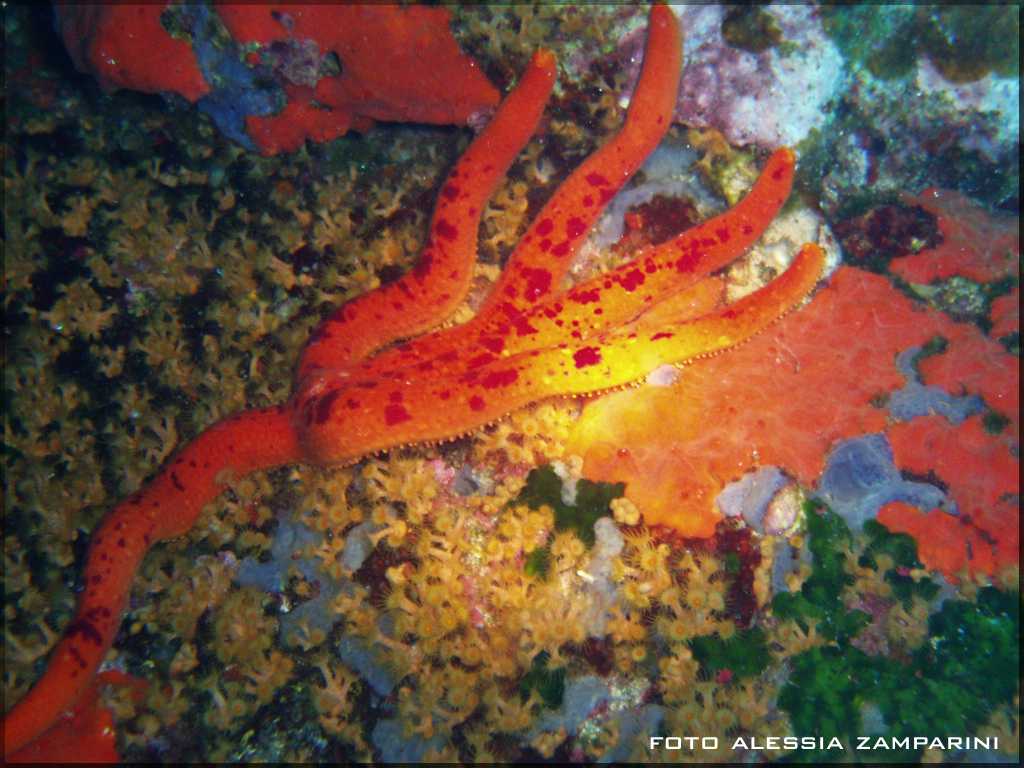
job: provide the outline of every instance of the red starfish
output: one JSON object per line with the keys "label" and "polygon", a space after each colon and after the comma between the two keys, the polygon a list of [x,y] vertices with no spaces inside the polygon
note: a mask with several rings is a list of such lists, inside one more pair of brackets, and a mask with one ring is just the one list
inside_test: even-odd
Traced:
{"label": "red starfish", "polygon": [[294,462],[336,465],[403,444],[448,439],[478,428],[521,406],[552,396],[590,394],[631,383],[666,361],[680,363],[736,346],[796,306],[813,289],[824,263],[819,247],[806,244],[788,270],[768,286],[734,304],[695,319],[682,320],[690,296],[703,276],[729,263],[755,241],[788,196],[795,157],[788,149],[773,153],[752,192],[733,209],[644,252],[625,265],[564,292],[557,290],[580,243],[606,204],[659,143],[669,124],[678,89],[681,43],[677,20],[665,6],[651,9],[644,68],[623,129],[572,174],[533,221],[477,318],[463,326],[431,333],[375,354],[384,345],[433,329],[458,306],[468,289],[482,207],[536,126],[554,80],[555,60],[550,51],[537,52],[518,85],[456,166],[441,189],[427,244],[415,268],[401,279],[345,304],[314,333],[299,363],[296,393],[288,403],[269,409],[247,411],[217,423],[180,450],[151,483],[112,509],[92,538],[80,603],[42,678],[5,718],[4,753],[8,756],[53,725],[87,687],[116,634],[137,567],[153,543],[187,533],[204,505],[223,491],[225,478]]}

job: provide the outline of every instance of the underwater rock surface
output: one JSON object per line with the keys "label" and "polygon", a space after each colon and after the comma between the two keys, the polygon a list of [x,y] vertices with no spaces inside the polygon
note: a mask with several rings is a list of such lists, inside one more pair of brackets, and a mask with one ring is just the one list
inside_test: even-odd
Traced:
{"label": "underwater rock surface", "polygon": [[[450,443],[402,447],[343,468],[295,466],[235,479],[185,536],[157,547],[144,559],[92,710],[110,717],[103,746],[127,761],[586,761],[835,760],[834,750],[767,748],[765,738],[835,733],[850,750],[858,735],[964,735],[975,745],[872,751],[877,760],[1019,759],[1019,650],[1019,83],[995,36],[983,52],[965,19],[881,7],[799,6],[741,18],[714,6],[684,10],[687,61],[677,124],[639,177],[616,198],[571,274],[576,281],[609,270],[695,211],[700,221],[736,203],[765,163],[759,147],[797,141],[798,190],[766,240],[706,284],[713,302],[751,292],[779,276],[799,241],[822,238],[835,268],[810,302],[738,350],[659,373],[638,389],[534,405]],[[471,139],[470,130],[391,124],[265,157],[246,144],[244,117],[270,105],[242,106],[243,63],[210,40],[167,38],[192,51],[207,86],[207,113],[168,110],[162,98],[100,93],[65,60],[49,15],[17,4],[5,13],[8,130],[5,136],[5,623],[5,702],[21,699],[72,616],[87,546],[105,512],[147,480],[177,447],[226,414],[287,399],[297,353],[322,316],[346,300],[393,280],[416,262],[443,176]],[[530,219],[576,164],[620,124],[646,22],[635,6],[451,7],[450,35],[495,84],[511,84],[537,46],[552,47],[565,69],[540,135],[528,145],[484,212],[472,295],[455,320],[470,319]],[[325,55],[295,41],[261,49],[300,88]],[[716,735],[717,749],[649,750],[650,734]],[[983,72],[930,35],[964,38]],[[690,67],[715,83],[700,106]]]}

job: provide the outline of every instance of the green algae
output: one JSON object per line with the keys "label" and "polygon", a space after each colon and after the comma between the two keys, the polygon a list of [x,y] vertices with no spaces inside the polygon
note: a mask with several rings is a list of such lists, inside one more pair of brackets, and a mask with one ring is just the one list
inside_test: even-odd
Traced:
{"label": "green algae", "polygon": [[921,379],[921,372],[919,366],[921,361],[927,358],[945,353],[948,348],[949,341],[941,335],[935,335],[922,345],[919,350],[911,359],[910,364],[916,376]]}
{"label": "green algae", "polygon": [[[907,663],[882,656],[871,656],[848,643],[811,649],[793,658],[790,680],[779,694],[779,705],[788,712],[796,733],[830,738],[836,736],[849,746],[864,732],[864,707],[876,706],[887,726],[886,736],[901,738],[927,734],[966,734],[974,732],[1000,707],[1011,706],[1017,691],[1019,616],[1018,596],[987,587],[979,591],[976,603],[964,600],[948,601],[929,620],[929,638]],[[873,761],[918,761],[921,750],[875,750],[864,754]],[[787,761],[812,762],[826,758],[828,753],[802,750],[787,756]]]}
{"label": "green algae", "polygon": [[546,706],[552,709],[557,709],[561,704],[564,696],[566,669],[562,667],[552,669],[548,667],[549,655],[546,651],[542,651],[533,658],[531,667],[520,681],[519,688],[520,694],[524,702],[529,696],[531,691],[537,691]]}
{"label": "green algae", "polygon": [[[948,600],[929,618],[927,639],[907,660],[871,655],[852,644],[864,621],[842,607],[842,590],[852,581],[843,568],[851,535],[844,521],[828,509],[808,509],[809,546],[814,556],[813,572],[799,595],[778,594],[772,604],[777,616],[819,620],[818,626],[836,642],[802,652],[790,659],[790,678],[779,694],[778,705],[788,713],[795,733],[829,739],[837,736],[848,749],[866,732],[865,711],[875,707],[884,722],[886,736],[900,738],[931,734],[971,734],[987,721],[998,708],[1012,706],[1019,678],[1019,595],[987,587],[978,591],[976,600]],[[938,593],[932,582],[913,582],[902,570],[919,566],[916,545],[910,537],[890,533],[873,520],[864,527],[869,540],[860,559],[861,565],[877,567],[880,554],[888,555],[896,565],[885,574],[897,598],[908,604],[915,594],[929,600]],[[919,761],[922,750],[865,751],[863,758],[872,761]],[[814,762],[830,759],[828,750],[799,750],[783,758],[787,762]]]}
{"label": "green algae", "polygon": [[909,74],[917,58],[915,39],[916,35],[915,13],[912,6],[874,6],[824,5],[819,8],[824,29],[847,59],[867,69],[875,76],[885,79],[897,78]]}
{"label": "green algae", "polygon": [[1005,78],[1019,75],[1019,9],[1013,5],[951,5],[919,10],[921,48],[946,79],[953,83],[973,82],[992,72]]}
{"label": "green algae", "polygon": [[869,616],[860,610],[847,611],[842,602],[841,593],[855,581],[846,568],[847,556],[845,552],[852,543],[852,535],[844,520],[820,502],[812,500],[804,503],[809,541],[808,545],[813,557],[813,571],[797,593],[781,592],[772,599],[772,610],[779,619],[794,619],[805,632],[815,623],[822,635],[837,642],[846,642],[869,623]]}
{"label": "green algae", "polygon": [[622,496],[625,491],[625,483],[611,483],[597,482],[581,479],[577,482],[575,504],[567,504],[562,497],[563,481],[549,464],[530,471],[523,489],[511,504],[524,504],[534,509],[547,505],[554,510],[556,531],[571,531],[590,548],[595,543],[594,523],[601,517],[611,515],[610,505],[613,500]]}
{"label": "green algae", "polygon": [[717,635],[706,635],[695,637],[689,640],[689,647],[704,671],[712,676],[725,670],[738,678],[755,677],[768,667],[771,660],[765,633],[760,627],[754,627],[749,629],[738,631],[731,637],[724,639]]}
{"label": "green algae", "polygon": [[774,17],[757,5],[731,7],[725,14],[721,27],[723,37],[729,45],[753,53],[761,53],[782,42],[782,31]]}
{"label": "green algae", "polygon": [[1010,423],[1010,419],[1004,415],[994,410],[987,410],[982,418],[982,425],[987,433],[993,435],[999,435]]}
{"label": "green algae", "polygon": [[999,342],[1005,348],[1007,352],[1019,358],[1021,354],[1020,339],[1020,335],[1019,331],[1015,331],[1007,336],[1000,337]]}
{"label": "green algae", "polygon": [[824,5],[820,9],[824,29],[847,59],[882,79],[895,79],[910,75],[918,59],[923,55],[928,57],[945,79],[953,83],[973,82],[990,73],[1005,77],[1013,77],[1019,73],[1019,11],[1012,6],[953,6],[929,7],[873,5],[854,7],[847,5]]}
{"label": "green algae", "polygon": [[547,545],[533,550],[526,555],[524,566],[524,571],[528,576],[535,577],[542,579],[546,578],[550,567],[550,546]]}
{"label": "green algae", "polygon": [[989,335],[992,329],[991,313],[993,304],[996,300],[1008,294],[1020,283],[1016,276],[1010,275],[986,283],[982,283],[957,275],[948,278],[934,281],[926,285],[906,283],[912,296],[925,299],[931,306],[958,321],[969,322],[978,327],[984,334]]}
{"label": "green algae", "polygon": [[935,582],[928,579],[914,579],[908,572],[914,569],[921,569],[924,565],[918,560],[916,543],[912,537],[907,534],[890,532],[886,527],[875,520],[868,520],[863,527],[869,541],[858,561],[860,566],[878,569],[878,556],[883,554],[889,556],[895,565],[884,572],[884,580],[892,586],[893,595],[909,610],[915,596],[927,602],[935,598],[940,588]]}
{"label": "green algae", "polygon": [[993,709],[1002,704],[1010,704],[1017,693],[1019,678],[1019,593],[1003,592],[991,586],[980,589],[975,603],[964,600],[948,601],[929,621],[929,639],[916,654],[916,664],[925,678],[932,676],[960,689],[959,699],[967,727],[972,727],[987,719]]}
{"label": "green algae", "polygon": [[979,283],[960,276],[954,276],[939,284],[938,289],[932,300],[935,306],[956,319],[976,322],[987,315],[987,304],[984,289]]}

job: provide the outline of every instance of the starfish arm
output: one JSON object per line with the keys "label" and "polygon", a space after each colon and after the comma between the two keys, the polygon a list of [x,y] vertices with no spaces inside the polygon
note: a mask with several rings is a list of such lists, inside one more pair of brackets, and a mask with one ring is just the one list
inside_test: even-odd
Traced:
{"label": "starfish arm", "polygon": [[815,287],[824,270],[825,254],[818,244],[808,243],[801,247],[788,268],[778,277],[762,288],[731,304],[696,318],[692,316],[690,305],[699,283],[663,300],[632,322],[601,338],[602,346],[609,345],[628,354],[633,346],[649,344],[659,358],[672,363],[683,364],[719,353],[746,341],[799,306]]}
{"label": "starfish arm", "polygon": [[416,339],[379,355],[366,363],[364,370],[384,371],[412,365],[468,348],[474,336],[492,336],[510,314],[519,315],[558,288],[584,237],[612,198],[660,142],[669,127],[678,92],[681,63],[681,36],[677,20],[670,9],[660,5],[652,7],[643,67],[622,129],[570,175],[531,223],[477,316],[465,324],[424,339]]}
{"label": "starfish arm", "polygon": [[420,333],[438,325],[454,311],[469,289],[476,252],[478,227],[484,205],[511,164],[535,130],[554,83],[556,60],[548,50],[537,51],[517,86],[502,103],[491,121],[465,152],[443,185],[433,215],[427,243],[415,267],[400,279],[346,303],[321,323],[310,339],[299,363],[297,377],[299,382],[318,369],[341,369],[361,360],[392,341]]}
{"label": "starfish arm", "polygon": [[711,313],[725,303],[726,283],[721,276],[709,276],[701,279],[676,291],[649,305],[643,312],[644,322],[653,327],[664,329],[672,325],[692,320]]}
{"label": "starfish arm", "polygon": [[585,236],[609,202],[659,144],[669,128],[678,95],[681,68],[682,40],[678,21],[669,7],[656,5],[651,8],[643,67],[623,125],[619,132],[585,160],[562,184],[536,217],[511,254],[504,270],[477,316],[482,325],[494,312],[523,311],[558,288]]}
{"label": "starfish arm", "polygon": [[725,266],[757,241],[779,212],[791,193],[796,160],[794,152],[786,147],[776,150],[770,155],[758,178],[747,194],[734,207],[687,230],[676,237],[651,249],[650,257],[658,264],[667,263],[674,265],[678,271],[714,271]]}
{"label": "starfish arm", "polygon": [[[811,292],[823,273],[825,256],[822,249],[814,244],[804,244],[787,270],[766,286],[730,305],[695,319],[691,318],[687,300],[691,297],[692,288],[666,299],[656,313],[642,315],[636,320],[598,337],[590,344],[584,343],[548,352],[546,362],[534,357],[529,363],[528,375],[537,377],[552,394],[585,395],[609,390],[640,380],[656,367],[665,363],[684,364],[720,353],[744,342],[779,320],[799,305]],[[678,318],[671,318],[669,309],[675,310]],[[676,320],[675,324],[665,325],[670,319]]]}
{"label": "starfish arm", "polygon": [[[692,285],[708,274],[727,265],[754,244],[788,198],[792,185],[795,157],[790,149],[780,149],[771,155],[760,176],[746,196],[733,208],[685,231],[673,239],[649,249],[607,273],[597,275],[538,305],[525,315],[512,312],[493,320],[474,341],[478,353],[498,349],[505,356],[527,349],[551,346],[568,337],[580,341],[594,336],[634,318],[664,298]],[[474,349],[474,345],[463,342],[462,348]]]}
{"label": "starfish arm", "polygon": [[4,755],[9,755],[39,736],[69,710],[88,686],[116,635],[138,565],[155,542],[187,533],[204,505],[221,493],[226,470],[239,478],[251,472],[301,460],[289,414],[281,407],[243,412],[213,425],[182,449],[145,488],[129,497],[111,511],[93,535],[83,578],[85,585],[74,616],[49,658],[45,672],[26,695],[4,717]]}
{"label": "starfish arm", "polygon": [[325,464],[350,462],[368,453],[400,445],[444,439],[468,433],[530,403],[555,396],[586,395],[623,386],[640,379],[660,364],[689,362],[736,346],[785,315],[808,295],[821,275],[825,256],[817,245],[805,244],[790,267],[768,286],[725,308],[666,329],[640,318],[588,341],[532,350],[458,373],[424,377],[399,376],[382,379],[361,379],[333,385],[301,411],[297,427],[304,452],[313,460]]}
{"label": "starfish arm", "polygon": [[383,375],[416,364],[424,366],[432,359],[429,370],[455,370],[472,361],[478,364],[529,349],[550,346],[568,338],[580,341],[630,320],[665,297],[683,289],[731,262],[757,241],[790,194],[796,157],[790,149],[779,149],[771,155],[754,186],[736,206],[643,253],[621,266],[576,285],[566,293],[547,298],[524,313],[504,304],[483,323],[472,321],[396,348],[367,361],[359,372]]}

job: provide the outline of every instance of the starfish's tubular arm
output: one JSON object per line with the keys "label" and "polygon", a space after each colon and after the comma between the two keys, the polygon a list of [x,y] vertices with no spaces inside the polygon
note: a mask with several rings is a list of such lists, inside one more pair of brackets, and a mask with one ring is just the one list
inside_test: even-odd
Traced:
{"label": "starfish's tubular arm", "polygon": [[825,252],[815,243],[806,243],[800,250],[789,267],[777,278],[762,288],[731,304],[697,318],[693,318],[688,300],[692,288],[668,298],[634,321],[601,338],[602,350],[606,346],[616,354],[630,355],[638,345],[642,350],[649,346],[659,360],[679,364],[714,355],[743,343],[793,310],[807,297],[821,277],[825,264]]}
{"label": "starfish's tubular arm", "polygon": [[[808,295],[822,274],[825,253],[816,244],[805,245],[787,270],[769,285],[725,308],[665,328],[640,318],[588,341],[536,349],[456,373],[450,372],[429,378],[398,376],[392,379],[369,378],[331,384],[322,395],[307,402],[297,423],[302,450],[313,460],[325,464],[349,462],[364,454],[401,444],[440,440],[464,434],[533,402],[555,396],[582,395],[614,389],[639,380],[661,364],[689,362],[737,346],[785,315]],[[680,316],[688,316],[682,302],[689,292],[680,295]],[[664,321],[666,312],[661,310],[658,319]]]}
{"label": "starfish's tubular arm", "polygon": [[558,288],[587,232],[613,197],[660,142],[669,127],[678,94],[682,43],[678,22],[671,10],[664,6],[652,6],[643,67],[622,129],[571,174],[531,223],[477,316],[467,323],[430,338],[414,340],[372,358],[364,367],[365,371],[388,371],[459,353],[479,343],[478,336],[494,337],[496,328],[507,327],[506,317],[518,316]]}
{"label": "starfish's tubular arm", "polygon": [[537,51],[516,87],[505,99],[488,125],[467,149],[443,185],[433,215],[427,243],[414,269],[398,280],[348,302],[323,321],[311,337],[298,365],[298,380],[319,369],[339,370],[354,364],[388,343],[426,331],[444,321],[465,297],[469,287],[476,256],[478,225],[486,202],[536,128],[554,82],[556,62],[552,52]]}
{"label": "starfish's tubular arm", "polygon": [[672,325],[692,320],[709,314],[725,304],[726,282],[723,277],[716,275],[702,278],[661,299],[643,312],[643,319],[649,326],[664,329]]}
{"label": "starfish's tubular arm", "polygon": [[725,266],[756,242],[790,194],[796,158],[791,150],[782,148],[772,154],[751,190],[735,207],[684,232],[673,239],[649,249],[623,265],[578,284],[565,293],[546,298],[523,314],[505,303],[483,323],[475,321],[432,335],[429,358],[425,341],[416,341],[377,356],[361,367],[360,373],[386,374],[431,359],[431,371],[463,369],[469,359],[478,364],[519,353],[523,350],[551,346],[568,337],[579,342],[632,319],[665,298],[696,282],[709,273]]}
{"label": "starfish's tubular arm", "polygon": [[789,196],[792,185],[795,157],[791,150],[782,148],[772,154],[757,181],[745,197],[733,208],[685,231],[673,239],[652,248],[614,269],[582,282],[566,292],[537,305],[523,316],[511,313],[500,319],[495,318],[474,341],[478,352],[498,348],[506,356],[531,348],[545,347],[569,337],[578,341],[587,339],[634,318],[664,298],[692,285],[706,275],[727,265],[755,243]]}
{"label": "starfish's tubular arm", "polygon": [[643,67],[623,125],[619,132],[578,166],[538,214],[510,256],[507,265],[478,315],[478,323],[485,323],[493,312],[523,311],[560,288],[560,284],[585,236],[609,202],[658,145],[669,128],[678,95],[681,68],[682,42],[678,20],[668,6],[656,5],[651,8]]}
{"label": "starfish's tubular arm", "polygon": [[182,449],[145,488],[115,506],[93,534],[83,578],[85,585],[74,616],[49,658],[45,673],[4,718],[4,755],[9,755],[39,736],[72,707],[89,684],[116,636],[137,568],[150,547],[160,540],[182,535],[190,529],[205,504],[221,493],[226,472],[238,478],[256,470],[299,461],[300,455],[289,415],[282,406],[241,413],[213,425]]}
{"label": "starfish's tubular arm", "polygon": [[[576,345],[559,350],[557,355],[547,354],[550,361],[545,363],[530,362],[531,375],[538,374],[553,394],[584,395],[613,389],[640,380],[656,367],[665,363],[683,364],[714,355],[741,344],[780,319],[804,300],[819,280],[824,269],[825,253],[816,244],[805,244],[788,269],[768,285],[732,304],[695,319],[691,317],[686,301],[688,290],[667,299],[649,319],[645,314],[634,321],[596,338],[589,344]],[[678,317],[675,324],[666,325],[673,307],[678,298]]]}
{"label": "starfish's tubular arm", "polygon": [[[553,395],[584,395],[616,388],[639,380],[661,364],[684,364],[716,354],[741,344],[780,319],[802,302],[816,285],[824,269],[825,254],[817,244],[804,244],[788,269],[768,285],[732,304],[695,319],[691,318],[686,300],[690,291],[684,291],[666,300],[650,318],[645,315],[630,323],[598,337],[589,344],[574,345],[543,354],[549,359],[541,363],[539,356],[529,362],[529,376],[537,375]],[[668,310],[675,304],[679,314],[674,319]],[[672,319],[677,322],[666,325]]]}
{"label": "starfish's tubular arm", "polygon": [[779,212],[791,193],[796,160],[794,152],[788,148],[779,148],[770,155],[757,180],[745,196],[733,207],[683,232],[674,238],[652,248],[644,257],[645,272],[649,269],[647,259],[653,262],[658,277],[651,278],[656,285],[659,280],[673,281],[674,288],[682,287],[682,283],[665,268],[672,267],[680,276],[690,273],[705,274],[723,268],[756,242]]}

